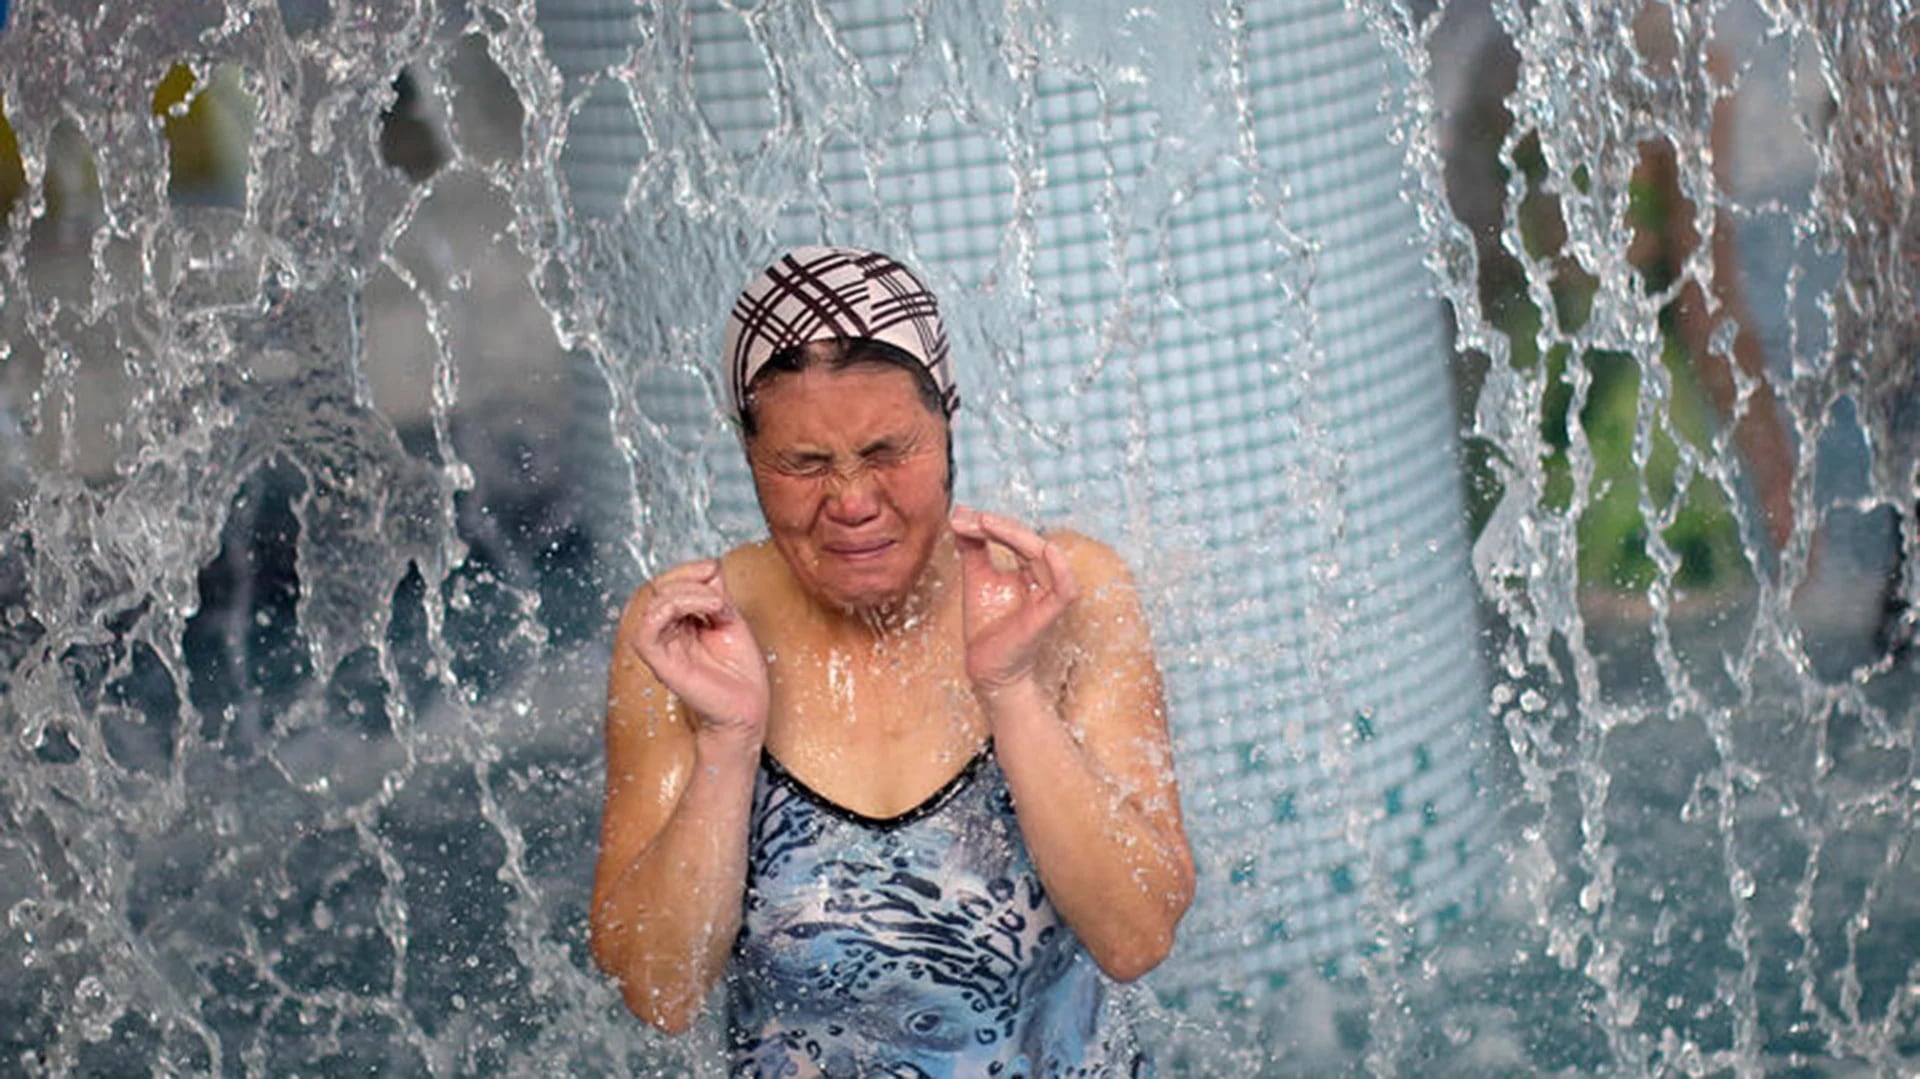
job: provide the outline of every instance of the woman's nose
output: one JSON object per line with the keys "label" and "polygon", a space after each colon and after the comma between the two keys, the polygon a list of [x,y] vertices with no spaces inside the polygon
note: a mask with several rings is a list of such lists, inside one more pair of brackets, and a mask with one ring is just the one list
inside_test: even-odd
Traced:
{"label": "woman's nose", "polygon": [[863,468],[836,472],[829,491],[828,508],[834,519],[843,523],[858,524],[879,514],[880,506],[877,485],[870,471]]}

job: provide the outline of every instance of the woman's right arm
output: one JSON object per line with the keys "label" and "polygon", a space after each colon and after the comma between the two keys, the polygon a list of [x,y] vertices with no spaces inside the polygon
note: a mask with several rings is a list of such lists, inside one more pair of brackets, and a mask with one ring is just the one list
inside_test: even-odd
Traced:
{"label": "woman's right arm", "polygon": [[768,694],[765,665],[756,641],[728,595],[717,562],[707,561],[671,569],[636,593],[623,614],[611,660],[606,718],[606,792],[590,922],[590,948],[599,966],[618,981],[625,1002],[636,1015],[674,1034],[690,1027],[725,964],[739,927],[745,882],[751,794],[764,734]]}

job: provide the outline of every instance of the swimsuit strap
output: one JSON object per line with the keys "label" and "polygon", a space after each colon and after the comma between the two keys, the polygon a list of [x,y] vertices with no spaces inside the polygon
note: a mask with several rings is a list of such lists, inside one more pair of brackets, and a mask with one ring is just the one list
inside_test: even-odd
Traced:
{"label": "swimsuit strap", "polygon": [[787,786],[809,801],[835,816],[865,827],[880,830],[890,830],[908,825],[935,813],[953,797],[968,785],[992,756],[992,740],[987,739],[958,772],[919,803],[897,814],[886,816],[872,816],[847,807],[821,794],[781,764],[773,754],[763,748],[760,760],[770,780]]}

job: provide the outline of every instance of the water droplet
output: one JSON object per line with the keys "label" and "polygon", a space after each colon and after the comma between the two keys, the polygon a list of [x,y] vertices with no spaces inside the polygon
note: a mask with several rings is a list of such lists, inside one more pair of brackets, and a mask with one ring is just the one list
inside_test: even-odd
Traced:
{"label": "water droplet", "polygon": [[111,993],[98,977],[90,974],[83,977],[76,983],[73,995],[73,1006],[67,1018],[78,1025],[83,1038],[90,1042],[102,1042],[112,1035],[112,1022],[121,1014]]}
{"label": "water droplet", "polygon": [[1755,881],[1751,873],[1743,867],[1733,870],[1731,881],[1731,890],[1735,895],[1744,900],[1752,899],[1756,891]]}

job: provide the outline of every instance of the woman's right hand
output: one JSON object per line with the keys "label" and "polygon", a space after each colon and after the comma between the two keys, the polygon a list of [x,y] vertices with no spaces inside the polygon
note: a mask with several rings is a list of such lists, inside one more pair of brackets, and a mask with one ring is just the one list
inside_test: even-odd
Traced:
{"label": "woman's right hand", "polygon": [[769,704],[769,685],[766,661],[751,629],[729,596],[719,561],[710,559],[679,565],[656,578],[650,586],[638,633],[630,645],[665,687],[693,712],[696,732],[747,736],[757,741],[763,736]]}

